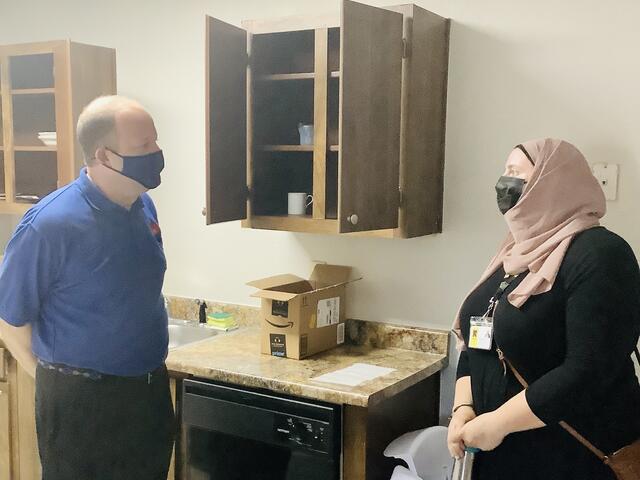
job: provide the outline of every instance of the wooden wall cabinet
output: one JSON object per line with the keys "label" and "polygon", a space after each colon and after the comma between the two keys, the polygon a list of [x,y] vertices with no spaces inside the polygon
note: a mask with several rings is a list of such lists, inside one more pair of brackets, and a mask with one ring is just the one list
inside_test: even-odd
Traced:
{"label": "wooden wall cabinet", "polygon": [[53,41],[38,43],[0,46],[0,213],[22,214],[42,197],[75,179],[84,161],[75,133],[78,116],[86,105],[99,95],[116,94],[116,77],[115,50],[65,41]]}
{"label": "wooden wall cabinet", "polygon": [[[243,22],[242,29],[210,17],[206,18],[207,160],[207,205],[204,212],[208,224],[244,219],[244,227],[319,233],[373,232],[377,235],[406,238],[441,232],[449,21],[414,5],[378,8],[343,0],[341,15]],[[287,216],[287,192],[311,193],[314,198],[306,216]],[[300,145],[298,123],[314,125],[313,145]]]}

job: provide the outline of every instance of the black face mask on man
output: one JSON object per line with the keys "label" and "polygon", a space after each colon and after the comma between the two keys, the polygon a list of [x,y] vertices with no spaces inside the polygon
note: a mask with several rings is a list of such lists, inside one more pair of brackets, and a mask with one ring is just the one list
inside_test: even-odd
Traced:
{"label": "black face mask on man", "polygon": [[495,187],[497,194],[497,201],[499,209],[503,215],[516,205],[522,194],[526,183],[525,180],[517,177],[501,176]]}
{"label": "black face mask on man", "polygon": [[164,158],[162,150],[142,155],[124,155],[107,148],[112,153],[122,158],[123,162],[123,166],[122,171],[117,170],[108,165],[104,164],[105,167],[113,171],[131,179],[139,183],[147,189],[153,189],[159,186],[161,182],[161,173],[164,168]]}

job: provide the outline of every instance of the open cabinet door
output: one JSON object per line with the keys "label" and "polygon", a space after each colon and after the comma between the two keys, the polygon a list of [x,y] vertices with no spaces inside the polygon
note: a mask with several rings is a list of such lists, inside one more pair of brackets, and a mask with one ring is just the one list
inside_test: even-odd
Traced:
{"label": "open cabinet door", "polygon": [[339,198],[338,210],[340,233],[394,228],[398,227],[399,189],[399,168],[403,18],[401,14],[361,4],[348,0],[344,0],[342,10],[341,47]]}
{"label": "open cabinet door", "polygon": [[206,218],[207,224],[246,219],[247,213],[247,35],[244,30],[207,16],[206,21],[206,137],[206,179],[207,197]]}

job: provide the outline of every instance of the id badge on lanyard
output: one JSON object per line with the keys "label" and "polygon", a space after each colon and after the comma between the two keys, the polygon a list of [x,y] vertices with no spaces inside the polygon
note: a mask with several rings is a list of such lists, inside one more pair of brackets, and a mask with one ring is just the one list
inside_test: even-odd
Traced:
{"label": "id badge on lanyard", "polygon": [[493,339],[493,316],[472,316],[470,319],[469,348],[484,350],[491,350]]}
{"label": "id badge on lanyard", "polygon": [[470,323],[469,338],[468,347],[480,350],[491,350],[493,341],[494,329],[494,314],[498,302],[510,284],[518,275],[505,275],[497,291],[490,300],[488,308],[486,312],[483,316],[470,316]]}

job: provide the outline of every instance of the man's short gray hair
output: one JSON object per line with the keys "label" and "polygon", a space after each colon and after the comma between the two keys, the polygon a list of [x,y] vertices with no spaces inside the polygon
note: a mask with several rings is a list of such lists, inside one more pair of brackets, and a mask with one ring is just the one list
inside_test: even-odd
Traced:
{"label": "man's short gray hair", "polygon": [[85,162],[88,165],[95,163],[95,153],[98,148],[110,145],[114,148],[117,143],[115,128],[115,117],[117,112],[132,107],[136,108],[141,108],[137,102],[131,99],[116,95],[98,97],[86,106],[78,118],[77,129],[77,137],[82,150]]}

